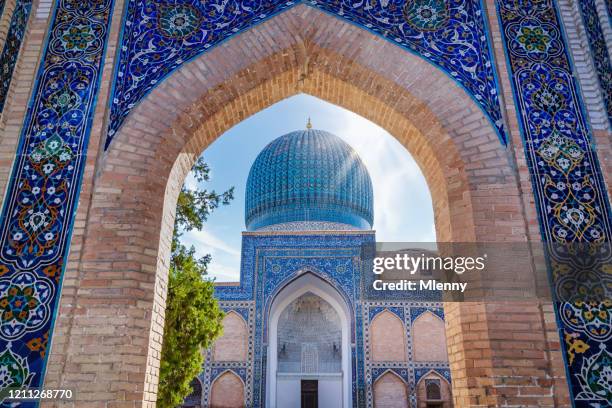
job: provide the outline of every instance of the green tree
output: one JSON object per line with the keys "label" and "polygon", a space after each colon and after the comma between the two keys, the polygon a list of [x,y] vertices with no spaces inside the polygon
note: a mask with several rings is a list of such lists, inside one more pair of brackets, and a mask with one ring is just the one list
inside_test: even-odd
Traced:
{"label": "green tree", "polygon": [[[201,189],[191,189],[183,186],[178,198],[171,252],[171,261],[169,270],[168,289],[157,404],[161,408],[173,408],[180,404],[192,391],[190,383],[200,372],[203,361],[201,350],[209,347],[217,336],[222,333],[221,321],[224,315],[213,295],[213,283],[205,278],[210,255],[196,259],[194,246],[188,248],[179,240],[184,231],[201,230],[210,213],[221,205],[228,205],[233,198],[233,187],[221,194]],[[210,181],[210,168],[200,157],[191,170],[199,183]]]}

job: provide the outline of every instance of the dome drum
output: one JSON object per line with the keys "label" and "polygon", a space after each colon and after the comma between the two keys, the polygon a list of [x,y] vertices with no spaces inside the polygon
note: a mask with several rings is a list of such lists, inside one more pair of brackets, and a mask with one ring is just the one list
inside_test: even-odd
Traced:
{"label": "dome drum", "polygon": [[289,223],[299,221],[321,221],[333,223],[337,226],[342,224],[346,225],[346,229],[361,229],[366,230],[371,228],[371,224],[367,222],[363,216],[356,215],[347,211],[338,210],[337,208],[331,209],[327,209],[319,208],[315,209],[295,208],[288,208],[275,211],[268,211],[259,216],[255,216],[250,219],[248,230],[258,230],[272,225]]}

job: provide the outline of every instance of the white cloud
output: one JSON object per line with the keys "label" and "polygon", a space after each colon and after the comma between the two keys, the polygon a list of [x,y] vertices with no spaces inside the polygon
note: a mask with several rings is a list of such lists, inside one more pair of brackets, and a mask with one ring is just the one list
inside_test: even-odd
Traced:
{"label": "white cloud", "polygon": [[[431,201],[426,183],[419,167],[410,155],[400,143],[383,129],[366,119],[345,110],[343,115],[335,116],[335,123],[337,127],[334,131],[355,149],[365,164],[372,179],[374,192],[374,210],[375,218],[374,227],[380,240],[393,241],[435,241],[435,232],[433,236],[429,231],[435,230],[431,208]],[[410,229],[407,221],[414,218],[414,214],[419,214],[418,220],[422,222],[426,220],[426,213],[431,219],[431,226],[420,226],[414,225]],[[427,231],[416,235],[411,232],[418,229]]]}
{"label": "white cloud", "polygon": [[207,230],[198,231],[194,230],[192,231],[186,232],[182,238],[187,245],[194,245],[198,253],[202,252],[202,254],[207,253],[213,254],[218,251],[220,251],[233,256],[240,256],[240,250],[214,235]]}
{"label": "white cloud", "polygon": [[209,276],[215,278],[217,282],[235,282],[240,280],[239,266],[237,269],[236,265],[227,265],[217,262],[213,259],[208,268]]}
{"label": "white cloud", "polygon": [[198,187],[198,183],[194,176],[192,172],[189,172],[186,178],[185,177],[184,185],[189,189],[195,189]]}
{"label": "white cloud", "polygon": [[240,248],[230,244],[207,230],[198,231],[194,230],[185,233],[180,240],[188,247],[192,245],[196,248],[196,257],[202,257],[210,253],[212,259],[208,267],[208,276],[215,279],[220,282],[229,282],[238,281],[240,276]]}

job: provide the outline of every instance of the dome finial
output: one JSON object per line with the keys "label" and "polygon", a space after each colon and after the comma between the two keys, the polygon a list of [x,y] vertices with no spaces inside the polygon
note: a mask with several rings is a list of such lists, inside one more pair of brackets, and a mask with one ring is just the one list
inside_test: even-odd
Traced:
{"label": "dome finial", "polygon": [[312,129],[312,126],[310,116],[306,125],[307,130],[308,129]]}

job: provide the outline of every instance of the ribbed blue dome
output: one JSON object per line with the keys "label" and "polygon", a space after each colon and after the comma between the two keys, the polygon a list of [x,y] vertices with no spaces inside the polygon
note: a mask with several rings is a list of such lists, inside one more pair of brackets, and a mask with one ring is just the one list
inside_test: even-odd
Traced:
{"label": "ribbed blue dome", "polygon": [[373,221],[373,200],[372,183],[366,168],[354,150],[340,138],[328,132],[312,129],[308,129],[289,133],[276,139],[263,149],[252,166],[247,180],[245,215],[247,231],[257,230],[271,225],[296,222],[313,221],[342,224],[361,229],[371,229]]}

